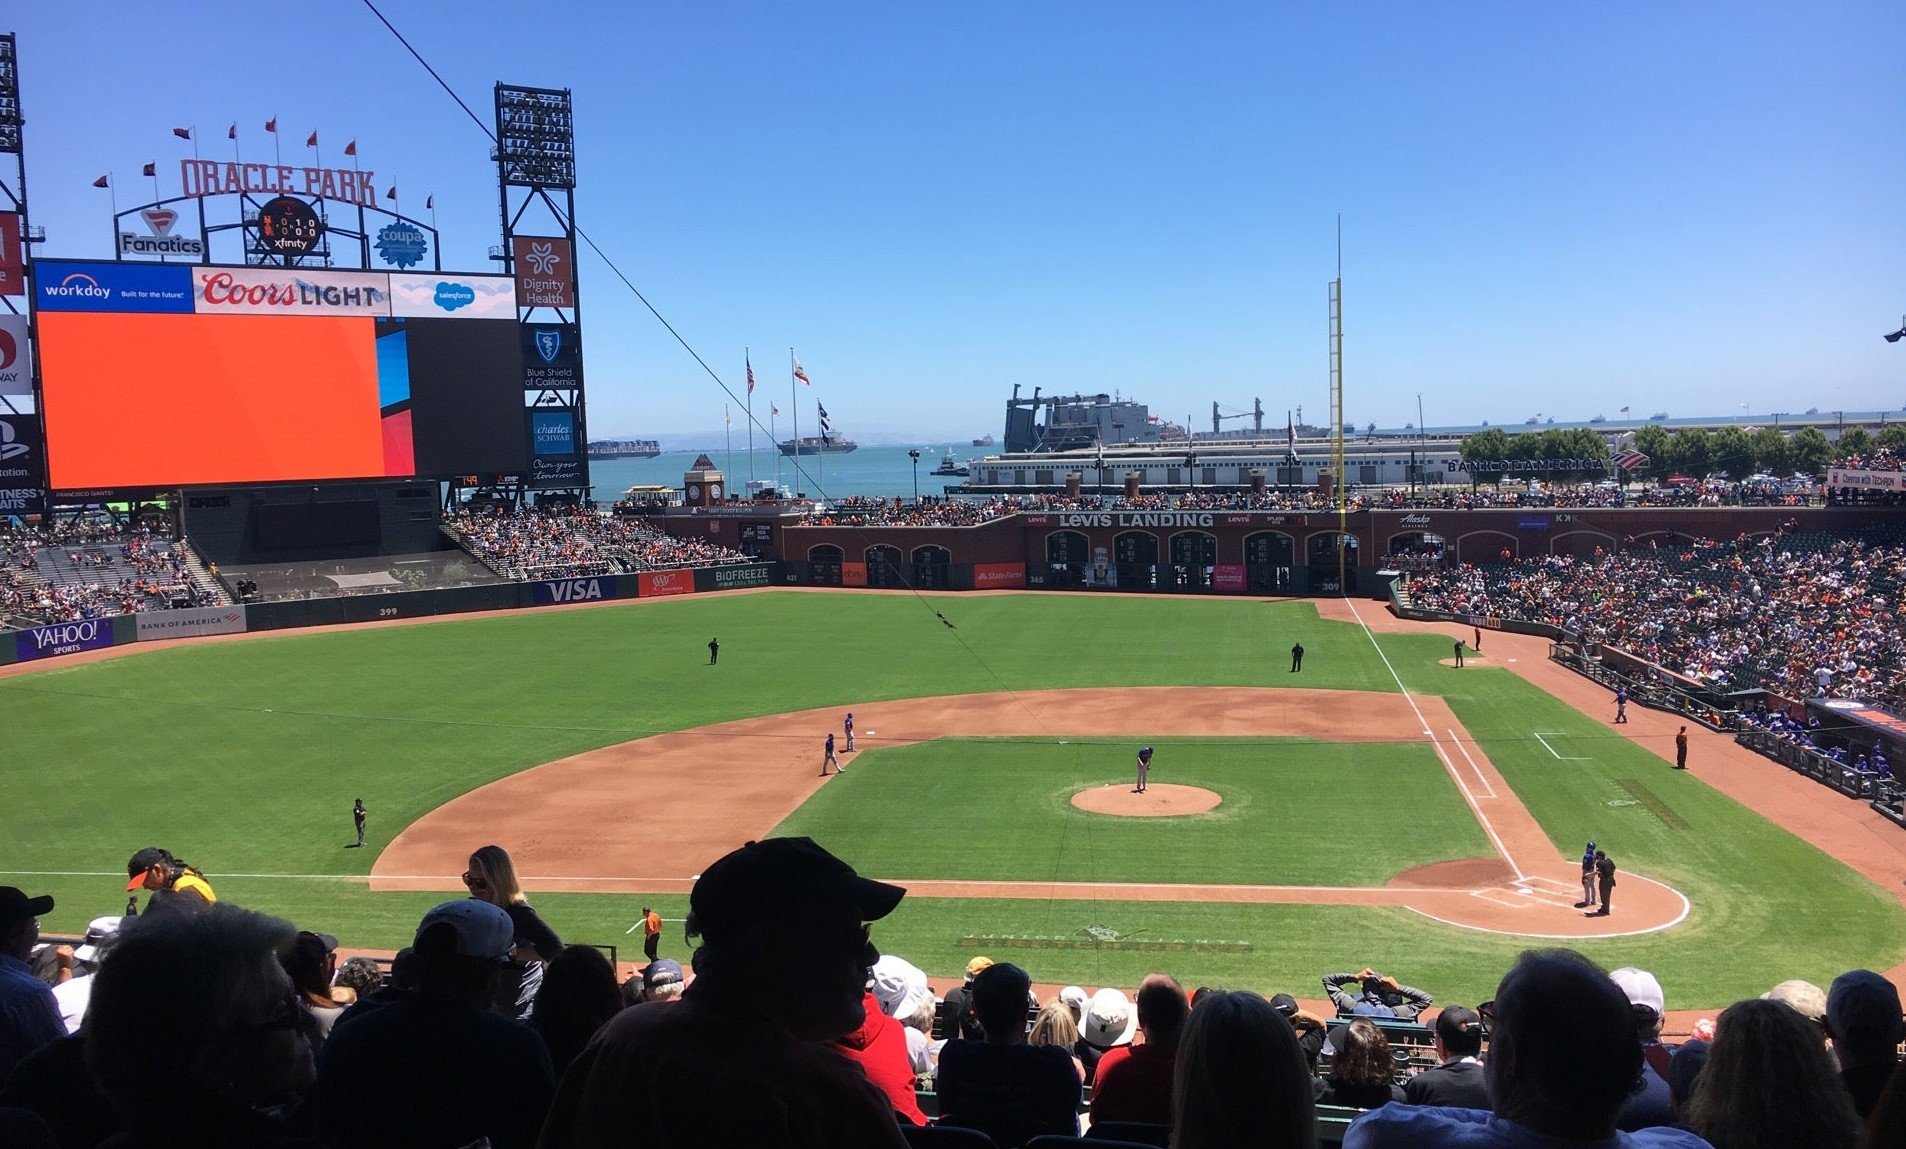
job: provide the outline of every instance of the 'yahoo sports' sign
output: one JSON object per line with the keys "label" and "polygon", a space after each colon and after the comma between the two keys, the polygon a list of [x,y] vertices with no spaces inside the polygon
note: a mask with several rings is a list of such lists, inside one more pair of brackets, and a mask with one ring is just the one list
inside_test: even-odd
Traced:
{"label": "'yahoo sports' sign", "polygon": [[104,648],[115,645],[111,618],[101,618],[63,623],[20,631],[15,636],[17,661],[26,661],[75,653],[87,650]]}

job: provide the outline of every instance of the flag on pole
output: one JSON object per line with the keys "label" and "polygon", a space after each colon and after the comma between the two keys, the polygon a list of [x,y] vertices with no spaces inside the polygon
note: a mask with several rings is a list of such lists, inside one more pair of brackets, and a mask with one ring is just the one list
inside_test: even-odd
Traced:
{"label": "flag on pole", "polygon": [[732,428],[732,417],[731,412],[728,407],[724,404],[724,419],[725,427]]}
{"label": "flag on pole", "polygon": [[343,149],[343,155],[354,157],[357,155],[357,142],[353,138]]}
{"label": "flag on pole", "polygon": [[771,401],[771,416],[778,417],[779,413],[778,406]]}
{"label": "flag on pole", "polygon": [[275,135],[278,131],[276,118],[275,116],[265,121],[265,129],[267,132]]}
{"label": "flag on pole", "polygon": [[306,147],[316,148],[318,145],[318,132],[314,130],[309,136],[306,143]]}
{"label": "flag on pole", "polygon": [[1289,412],[1287,412],[1287,459],[1294,461],[1297,456],[1294,423]]}
{"label": "flag on pole", "polygon": [[751,364],[751,359],[745,355],[744,360],[746,368],[746,390],[747,394],[751,395],[756,386],[755,376]]}
{"label": "flag on pole", "polygon": [[92,182],[92,186],[96,188],[110,188],[109,173],[102,175]]}
{"label": "flag on pole", "polygon": [[1630,412],[1630,406],[1624,406],[1620,408],[1620,413],[1626,414]]}
{"label": "flag on pole", "polygon": [[803,384],[811,386],[809,378],[799,360],[791,352],[791,359],[793,363],[793,377]]}
{"label": "flag on pole", "polygon": [[186,127],[174,127],[171,132],[178,138],[189,141],[192,139],[192,132],[190,128]]}
{"label": "flag on pole", "polygon": [[387,199],[394,201],[397,199],[398,191],[397,186],[393,184],[389,189],[386,195]]}
{"label": "flag on pole", "polygon": [[146,177],[156,177],[156,163],[152,162],[147,162],[143,168],[142,175]]}
{"label": "flag on pole", "polygon": [[237,125],[235,121],[228,127],[228,140],[237,140]]}
{"label": "flag on pole", "polygon": [[434,193],[426,196],[426,210],[434,210]]}
{"label": "flag on pole", "polygon": [[824,443],[829,442],[831,438],[832,428],[828,414],[825,410],[824,406],[817,401],[817,408],[821,438]]}
{"label": "flag on pole", "polygon": [[1103,439],[1102,434],[1097,438],[1095,445],[1095,469],[1102,473],[1104,469]]}

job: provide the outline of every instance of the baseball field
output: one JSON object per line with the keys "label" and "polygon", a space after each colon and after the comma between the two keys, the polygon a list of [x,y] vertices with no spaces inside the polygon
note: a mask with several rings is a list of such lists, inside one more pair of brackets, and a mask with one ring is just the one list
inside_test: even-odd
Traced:
{"label": "baseball field", "polygon": [[[568,941],[619,943],[645,903],[672,919],[662,952],[686,957],[679,922],[699,868],[750,836],[808,833],[861,870],[913,890],[874,939],[937,976],[952,976],[974,952],[1018,961],[1040,982],[1131,985],[1156,968],[1187,982],[1314,995],[1319,974],[1374,965],[1449,1002],[1485,999],[1517,951],[1566,943],[1605,963],[1655,970],[1676,1009],[1715,1008],[1793,976],[1823,984],[1850,967],[1892,970],[1906,955],[1906,912],[1894,894],[1702,780],[1667,768],[1659,749],[1531,685],[1507,660],[1539,658],[1538,643],[1490,634],[1491,653],[1454,670],[1449,629],[1378,627],[1375,604],[1284,602],[1121,596],[768,591],[153,646],[121,656],[43,666],[1,677],[0,881],[57,896],[48,932],[80,932],[89,918],[124,908],[124,860],[138,847],[161,844],[205,871],[223,896],[373,949],[403,946],[425,908],[455,893],[467,852],[491,841],[512,851],[541,912]],[[1592,838],[1622,866],[1614,914],[1583,918],[1573,861]],[[819,778],[822,738],[852,709],[860,740],[844,774]],[[1152,793],[1131,795],[1133,755],[1153,744]],[[354,849],[349,807],[360,796],[371,812],[368,848]],[[1290,673],[1289,648],[1306,647],[1302,673]],[[1172,805],[1197,790],[1208,810]]]}

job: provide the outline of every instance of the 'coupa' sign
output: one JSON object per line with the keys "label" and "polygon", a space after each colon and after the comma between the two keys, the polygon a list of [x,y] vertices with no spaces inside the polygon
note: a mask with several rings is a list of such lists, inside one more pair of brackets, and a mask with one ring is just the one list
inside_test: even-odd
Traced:
{"label": "'coupa' sign", "polygon": [[113,646],[113,632],[111,619],[90,619],[33,628],[18,632],[15,637],[17,661],[25,661],[63,655]]}

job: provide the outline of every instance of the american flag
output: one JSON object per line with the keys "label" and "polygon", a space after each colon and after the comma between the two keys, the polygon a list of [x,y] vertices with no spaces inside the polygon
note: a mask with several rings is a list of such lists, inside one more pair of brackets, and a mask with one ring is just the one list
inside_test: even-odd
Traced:
{"label": "american flag", "polygon": [[744,360],[746,371],[746,388],[747,394],[751,395],[755,387],[755,378],[751,363],[751,359],[745,355]]}

